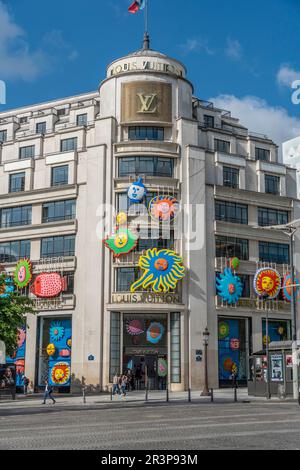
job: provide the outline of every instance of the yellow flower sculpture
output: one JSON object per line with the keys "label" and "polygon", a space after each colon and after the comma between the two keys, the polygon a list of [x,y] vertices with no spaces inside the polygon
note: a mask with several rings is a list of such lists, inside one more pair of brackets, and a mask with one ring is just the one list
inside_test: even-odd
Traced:
{"label": "yellow flower sculpture", "polygon": [[181,257],[177,255],[174,251],[166,249],[158,250],[156,248],[146,250],[146,254],[140,257],[138,266],[145,271],[139,280],[132,284],[131,288],[131,292],[135,292],[139,289],[145,290],[151,287],[153,291],[157,293],[162,292],[167,292],[171,289],[175,289],[178,281],[184,277],[185,269],[182,265],[183,261]]}

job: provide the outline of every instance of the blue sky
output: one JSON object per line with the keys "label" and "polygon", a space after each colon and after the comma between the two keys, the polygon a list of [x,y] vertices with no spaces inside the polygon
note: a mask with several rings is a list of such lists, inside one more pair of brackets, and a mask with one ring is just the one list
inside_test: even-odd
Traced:
{"label": "blue sky", "polygon": [[[268,133],[279,142],[283,140],[300,134],[300,107],[291,103],[291,82],[300,77],[299,38],[300,0],[252,0],[247,2],[239,0],[215,0],[211,2],[199,0],[149,0],[150,24],[152,47],[184,61],[188,69],[188,76],[195,86],[195,94],[202,99],[214,99],[218,105],[230,109],[255,131]],[[7,83],[7,105],[0,105],[0,110],[12,108],[94,90],[105,76],[105,67],[110,61],[140,47],[143,30],[143,14],[130,15],[127,10],[131,0],[43,0],[0,0],[0,78]]]}

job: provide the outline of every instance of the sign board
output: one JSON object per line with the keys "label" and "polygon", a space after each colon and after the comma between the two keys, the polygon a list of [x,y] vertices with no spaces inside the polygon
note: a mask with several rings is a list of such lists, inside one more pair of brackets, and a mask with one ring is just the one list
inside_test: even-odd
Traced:
{"label": "sign board", "polygon": [[280,354],[274,354],[276,355],[271,355],[271,361],[270,359],[271,369],[271,380],[274,382],[279,382],[283,381],[283,356]]}
{"label": "sign board", "polygon": [[88,361],[94,361],[95,360],[95,356],[91,355],[88,356]]}
{"label": "sign board", "polygon": [[195,358],[196,362],[202,362],[203,356],[203,351],[201,350],[196,350],[195,354]]}
{"label": "sign board", "polygon": [[146,292],[144,293],[112,293],[112,303],[117,304],[130,303],[135,304],[139,303],[152,304],[181,304],[181,298],[179,294],[173,293],[167,293],[163,294],[156,293]]}

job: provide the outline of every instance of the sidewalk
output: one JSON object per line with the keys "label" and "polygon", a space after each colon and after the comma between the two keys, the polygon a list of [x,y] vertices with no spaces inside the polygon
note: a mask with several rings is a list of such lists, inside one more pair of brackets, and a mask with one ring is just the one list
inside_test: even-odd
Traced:
{"label": "sidewalk", "polygon": [[[133,405],[141,405],[145,404],[145,391],[136,391],[134,392],[129,392],[125,399],[116,396],[111,400],[110,394],[92,395],[86,395],[86,403],[84,403],[82,396],[74,396],[55,394],[53,395],[57,402],[55,406],[64,406],[81,407],[86,405],[91,406],[99,406],[108,405],[113,406],[117,404],[127,403]],[[0,409],[17,408],[29,408],[40,407],[43,401],[43,394],[35,394],[24,397],[23,395],[17,395],[15,401],[11,400],[7,397],[0,398]],[[279,398],[274,396],[270,401],[263,397],[257,397],[249,396],[247,388],[238,388],[237,393],[238,403],[261,402],[266,404],[275,402],[280,403],[290,403],[295,401],[291,398],[283,400],[279,400]],[[220,389],[214,391],[214,403],[234,403],[234,389]],[[156,403],[165,403],[167,398],[166,391],[149,391],[147,404]],[[188,402],[188,392],[169,392],[169,402],[176,402],[181,403]],[[211,397],[201,397],[201,391],[193,391],[191,395],[192,402],[203,403],[211,403]],[[50,403],[49,399],[46,404]]]}

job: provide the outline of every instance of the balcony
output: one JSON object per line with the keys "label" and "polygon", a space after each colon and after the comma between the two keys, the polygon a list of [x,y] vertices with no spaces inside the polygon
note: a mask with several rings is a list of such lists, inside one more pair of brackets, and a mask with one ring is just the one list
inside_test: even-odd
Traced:
{"label": "balcony", "polygon": [[[44,272],[67,271],[74,271],[76,268],[76,256],[66,256],[64,257],[42,258],[38,260],[31,260],[33,268],[33,274],[36,274]],[[4,266],[8,275],[13,275],[17,262],[18,261],[13,261],[15,262],[5,263],[1,262],[1,265]]]}
{"label": "balcony", "polygon": [[73,294],[62,294],[58,297],[52,298],[53,299],[32,298],[34,304],[33,307],[36,311],[41,311],[64,310],[71,310],[75,308],[76,304],[76,296]]}
{"label": "balcony", "polygon": [[123,141],[119,143],[114,144],[114,151],[117,157],[125,155],[130,156],[131,154],[136,155],[156,154],[168,156],[180,157],[180,148],[179,144],[173,142],[167,141],[160,141],[152,140],[144,141],[131,140],[129,141]]}

